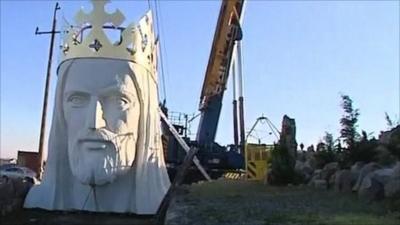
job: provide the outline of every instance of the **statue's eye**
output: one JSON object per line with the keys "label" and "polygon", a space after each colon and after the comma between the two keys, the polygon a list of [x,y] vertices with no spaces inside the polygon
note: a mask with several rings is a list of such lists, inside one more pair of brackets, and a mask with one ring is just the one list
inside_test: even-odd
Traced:
{"label": "statue's eye", "polygon": [[112,96],[110,99],[112,103],[116,106],[122,108],[120,109],[124,109],[129,106],[129,102],[130,103],[129,99],[123,96],[115,95],[117,96]]}
{"label": "statue's eye", "polygon": [[84,95],[80,94],[74,94],[68,97],[68,102],[74,107],[79,107],[85,105],[87,103],[88,97]]}
{"label": "statue's eye", "polygon": [[116,101],[119,106],[124,106],[129,103],[126,99],[122,97],[118,97]]}

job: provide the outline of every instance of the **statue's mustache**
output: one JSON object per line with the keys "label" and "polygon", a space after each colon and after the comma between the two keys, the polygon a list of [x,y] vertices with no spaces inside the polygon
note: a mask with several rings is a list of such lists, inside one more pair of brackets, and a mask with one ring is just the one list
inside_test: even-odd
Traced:
{"label": "statue's mustache", "polygon": [[126,138],[133,137],[134,133],[132,132],[130,132],[118,134],[105,129],[97,129],[93,130],[90,130],[81,135],[78,141],[106,141],[112,142],[119,138]]}

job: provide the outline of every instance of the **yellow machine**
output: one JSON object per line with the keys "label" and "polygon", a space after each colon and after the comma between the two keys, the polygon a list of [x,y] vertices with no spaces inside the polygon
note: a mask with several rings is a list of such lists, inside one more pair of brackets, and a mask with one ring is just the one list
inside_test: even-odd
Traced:
{"label": "yellow machine", "polygon": [[248,143],[245,148],[246,156],[246,179],[249,180],[262,180],[265,176],[267,172],[268,168],[267,162],[270,155],[270,151],[273,147],[273,145],[257,144]]}

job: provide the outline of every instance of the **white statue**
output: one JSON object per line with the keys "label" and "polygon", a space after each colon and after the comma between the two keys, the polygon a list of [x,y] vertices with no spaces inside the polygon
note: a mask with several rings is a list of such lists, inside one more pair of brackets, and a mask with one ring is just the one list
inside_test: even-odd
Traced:
{"label": "white statue", "polygon": [[160,121],[158,107],[156,58],[156,50],[151,13],[142,18],[137,26],[131,24],[122,32],[120,43],[111,44],[104,32],[102,26],[107,23],[112,23],[116,28],[125,20],[119,11],[113,14],[105,14],[104,9],[105,1],[93,1],[94,8],[92,14],[78,13],[76,19],[80,28],[90,23],[91,30],[87,37],[79,40],[81,30],[70,29],[63,47],[63,57],[59,66],[52,125],[50,133],[47,164],[42,183],[32,188],[25,201],[25,208],[41,208],[51,210],[84,210],[89,211],[146,214],[155,214],[170,185],[164,161],[161,140]]}

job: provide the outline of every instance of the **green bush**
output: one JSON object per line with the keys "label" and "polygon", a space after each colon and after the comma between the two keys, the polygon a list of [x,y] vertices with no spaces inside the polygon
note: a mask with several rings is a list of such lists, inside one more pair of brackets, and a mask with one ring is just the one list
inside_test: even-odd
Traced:
{"label": "green bush", "polygon": [[317,169],[321,169],[327,164],[331,162],[333,162],[337,160],[337,158],[334,152],[329,150],[320,150],[322,151],[317,151],[314,156],[316,160],[316,165]]}
{"label": "green bush", "polygon": [[270,166],[270,171],[268,175],[268,180],[270,184],[277,185],[284,185],[289,183],[293,183],[295,175],[294,170],[295,163],[295,159],[289,154],[288,149],[284,145],[276,144],[271,152],[271,156],[268,162]]}
{"label": "green bush", "polygon": [[363,137],[358,143],[357,141],[353,147],[354,148],[349,149],[348,153],[349,155],[349,159],[352,164],[358,161],[366,162],[366,163],[370,162],[375,161],[375,160],[377,156],[376,148],[377,148],[379,144],[377,140],[373,138],[373,139],[368,140],[366,136],[363,135]]}
{"label": "green bush", "polygon": [[400,160],[400,126],[399,126],[395,128],[394,128],[389,140],[389,144],[387,146],[388,150],[399,160]]}

